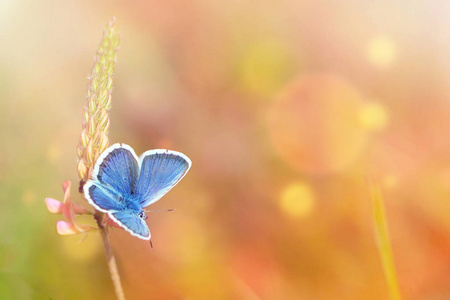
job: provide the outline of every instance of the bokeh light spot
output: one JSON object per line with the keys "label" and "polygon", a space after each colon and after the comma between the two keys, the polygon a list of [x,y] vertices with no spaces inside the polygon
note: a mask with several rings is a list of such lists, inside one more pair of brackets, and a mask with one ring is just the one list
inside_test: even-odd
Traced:
{"label": "bokeh light spot", "polygon": [[397,56],[397,51],[396,46],[393,40],[385,36],[381,36],[373,39],[368,43],[367,48],[367,55],[369,62],[378,67],[390,67],[395,60]]}
{"label": "bokeh light spot", "polygon": [[393,189],[394,188],[398,185],[398,181],[399,181],[398,177],[392,174],[389,174],[384,177],[382,181],[383,186],[389,189]]}
{"label": "bokeh light spot", "polygon": [[59,144],[53,143],[48,146],[46,153],[47,160],[52,164],[56,164],[60,158],[61,156],[61,151],[60,146],[57,145]]}
{"label": "bokeh light spot", "polygon": [[180,246],[176,248],[178,252],[176,254],[179,260],[184,263],[192,263],[201,259],[202,257],[204,260],[207,250],[206,232],[199,223],[194,220],[190,218],[184,218],[182,226],[184,232],[181,236],[176,239],[176,243]]}
{"label": "bokeh light spot", "polygon": [[312,212],[314,205],[315,197],[313,191],[309,185],[305,183],[301,182],[297,182],[289,185],[282,191],[280,205],[281,209],[288,214],[295,217],[304,217],[308,215]]}
{"label": "bokeh light spot", "polygon": [[292,167],[303,172],[321,175],[341,171],[356,159],[360,154],[367,141],[368,131],[359,125],[359,114],[362,103],[362,99],[358,91],[348,83],[338,77],[326,74],[316,74],[301,77],[287,86],[269,109],[268,114],[268,129],[273,146],[283,160]]}
{"label": "bokeh light spot", "polygon": [[364,104],[360,111],[359,116],[359,120],[362,127],[370,131],[376,131],[384,129],[388,123],[388,113],[384,106],[378,103],[368,103]]}
{"label": "bokeh light spot", "polygon": [[25,204],[29,205],[33,204],[36,200],[35,194],[34,191],[30,190],[26,190],[22,195],[22,200]]}
{"label": "bokeh light spot", "polygon": [[239,68],[238,72],[241,83],[244,89],[250,92],[264,96],[271,95],[282,85],[289,75],[292,67],[292,62],[288,54],[286,47],[279,41],[267,39],[267,40],[255,43],[248,46],[242,55],[238,68]]}

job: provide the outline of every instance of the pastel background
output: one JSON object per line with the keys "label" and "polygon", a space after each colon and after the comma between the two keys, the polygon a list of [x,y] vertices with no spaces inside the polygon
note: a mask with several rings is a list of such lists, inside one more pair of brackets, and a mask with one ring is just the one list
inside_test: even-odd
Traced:
{"label": "pastel background", "polygon": [[[76,157],[87,80],[104,26],[115,15],[121,38],[112,102],[110,141],[131,144],[138,153],[155,148],[168,148],[186,153],[194,164],[181,183],[151,209],[177,208],[175,212],[148,214],[154,248],[119,229],[110,233],[127,299],[324,299],[389,299],[389,295],[377,248],[368,182],[377,182],[383,193],[400,291],[404,299],[450,299],[450,4],[446,1],[270,1],[266,0],[220,1],[50,1],[5,0],[0,2],[0,299],[115,299],[99,234],[71,236],[57,236],[54,223],[62,217],[46,212],[44,197],[63,200],[61,185],[65,179],[77,184]],[[88,206],[73,188],[73,201]]]}

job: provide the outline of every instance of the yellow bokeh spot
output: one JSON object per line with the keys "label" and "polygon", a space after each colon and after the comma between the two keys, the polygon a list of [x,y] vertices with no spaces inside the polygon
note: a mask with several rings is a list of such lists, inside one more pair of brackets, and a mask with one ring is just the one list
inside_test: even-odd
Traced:
{"label": "yellow bokeh spot", "polygon": [[183,226],[186,234],[184,234],[178,239],[179,251],[177,255],[180,260],[185,263],[194,261],[201,258],[205,259],[206,251],[207,253],[206,235],[205,231],[202,226],[193,220],[185,220],[186,222]]}
{"label": "yellow bokeh spot", "polygon": [[395,188],[398,184],[398,177],[394,175],[390,174],[391,175],[386,175],[383,179],[382,184],[383,182],[383,186],[389,189],[391,189]]}
{"label": "yellow bokeh spot", "polygon": [[61,151],[60,147],[56,144],[50,144],[48,148],[47,147],[46,155],[47,159],[50,163],[55,164],[57,163],[61,156]]}
{"label": "yellow bokeh spot", "polygon": [[292,63],[287,52],[286,48],[281,42],[273,40],[265,40],[248,46],[241,57],[238,67],[239,78],[244,89],[245,89],[253,93],[265,96],[269,96],[278,89],[279,89],[289,75],[292,67]]}
{"label": "yellow bokeh spot", "polygon": [[33,191],[29,190],[27,191],[25,191],[22,195],[22,199],[23,203],[28,204],[34,204],[32,203],[36,202],[36,196]]}
{"label": "yellow bokeh spot", "polygon": [[388,115],[387,111],[383,105],[376,103],[366,103],[361,109],[359,113],[359,121],[361,126],[365,129],[372,131],[377,131],[383,129],[387,126],[388,120]]}
{"label": "yellow bokeh spot", "polygon": [[35,193],[29,189],[22,194],[22,201],[26,204],[33,204],[36,200]]}
{"label": "yellow bokeh spot", "polygon": [[397,55],[397,51],[395,43],[389,38],[384,36],[380,36],[371,40],[368,44],[367,49],[367,54],[369,62],[373,64],[378,67],[389,67],[395,60]]}
{"label": "yellow bokeh spot", "polygon": [[308,215],[312,212],[314,205],[314,195],[313,191],[310,186],[305,183],[299,182],[288,185],[284,190],[281,195],[281,199],[280,204],[282,210],[288,214],[295,217],[304,217]]}
{"label": "yellow bokeh spot", "polygon": [[446,168],[448,169],[444,169],[440,172],[439,177],[440,183],[446,190],[450,190],[450,169]]}
{"label": "yellow bokeh spot", "polygon": [[87,233],[87,236],[83,236],[83,233],[75,235],[69,236],[64,236],[60,238],[61,244],[62,249],[67,255],[76,260],[83,261],[87,261],[92,259],[99,254],[98,253],[102,251],[101,239],[97,236],[95,236],[91,233]]}

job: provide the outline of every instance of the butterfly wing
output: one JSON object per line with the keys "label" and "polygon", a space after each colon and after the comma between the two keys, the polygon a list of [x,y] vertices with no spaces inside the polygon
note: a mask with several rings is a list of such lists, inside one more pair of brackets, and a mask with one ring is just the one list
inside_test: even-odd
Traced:
{"label": "butterfly wing", "polygon": [[113,212],[108,215],[119,225],[131,234],[139,238],[146,240],[150,240],[151,234],[150,236],[150,231],[146,222],[137,215],[126,212]]}
{"label": "butterfly wing", "polygon": [[134,211],[130,210],[127,202],[131,201],[141,207],[145,207],[157,201],[182,179],[191,166],[191,160],[181,153],[167,150],[151,150],[146,152],[138,159],[134,151],[130,146],[123,144],[114,144],[102,153],[95,164],[91,179],[87,181],[83,188],[85,197],[89,203],[99,210],[107,213],[116,223],[135,236],[146,240],[150,240],[150,231],[145,221]]}
{"label": "butterfly wing", "polygon": [[96,161],[92,175],[92,179],[88,180],[83,188],[85,197],[89,203],[99,210],[105,212],[112,210],[116,211],[121,210],[124,204],[122,201],[125,199],[132,199],[131,195],[135,188],[137,182],[139,170],[137,157],[133,149],[129,146],[125,144],[114,144],[105,150]]}
{"label": "butterfly wing", "polygon": [[190,168],[191,162],[189,158],[183,154],[179,152],[167,150],[150,150],[142,154],[139,160],[140,168],[140,173],[136,189],[136,197],[140,199],[140,203],[141,207],[145,207],[155,202],[161,198],[181,180]]}
{"label": "butterfly wing", "polygon": [[123,209],[122,202],[118,201],[121,197],[113,192],[104,188],[100,183],[90,180],[83,186],[85,197],[89,203],[95,207],[96,209],[104,212],[113,211],[119,211]]}

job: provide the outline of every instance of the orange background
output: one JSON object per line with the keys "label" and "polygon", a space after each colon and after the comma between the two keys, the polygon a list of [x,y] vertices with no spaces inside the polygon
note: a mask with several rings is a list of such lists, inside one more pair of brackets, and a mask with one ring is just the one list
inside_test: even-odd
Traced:
{"label": "orange background", "polygon": [[[450,299],[450,137],[450,5],[445,1],[253,1],[80,1],[76,2],[9,0],[0,3],[0,299],[113,299],[114,294],[98,233],[89,234],[81,243],[82,236],[58,236],[54,228],[59,217],[46,212],[44,197],[63,199],[61,184],[65,179],[77,183],[76,154],[87,80],[104,26],[115,15],[121,38],[112,102],[110,141],[130,144],[138,154],[153,148],[167,148],[183,152],[194,162],[185,179],[151,209],[177,208],[175,212],[148,214],[154,248],[118,228],[110,233],[127,299],[388,299],[389,295],[376,244],[372,207],[367,182],[376,181],[383,191],[400,291],[405,299]],[[74,188],[73,201],[88,206]],[[93,222],[88,216],[79,222]]]}

